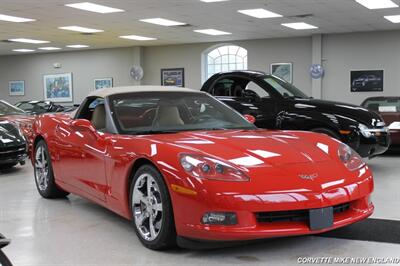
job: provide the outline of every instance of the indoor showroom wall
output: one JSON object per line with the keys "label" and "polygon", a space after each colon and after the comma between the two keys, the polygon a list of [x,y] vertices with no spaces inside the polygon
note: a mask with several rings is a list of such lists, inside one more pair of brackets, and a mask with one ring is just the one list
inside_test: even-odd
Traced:
{"label": "indoor showroom wall", "polygon": [[[136,52],[136,47],[126,48],[81,51],[41,54],[33,54],[6,56],[0,56],[0,98],[13,103],[23,100],[36,100],[43,99],[44,94],[43,87],[43,75],[47,74],[64,73],[72,73],[74,103],[79,103],[93,88],[94,79],[112,77],[115,86],[129,85],[134,83],[129,74],[129,69],[135,60]],[[9,96],[8,89],[8,82],[11,80],[25,80],[25,96]],[[62,67],[58,69],[53,68],[53,63],[60,63]]]}
{"label": "indoor showroom wall", "polygon": [[[345,101],[356,104],[360,104],[366,97],[383,95],[388,96],[400,96],[400,31],[387,31],[383,32],[363,33],[356,33],[332,35],[324,35],[322,47],[324,63],[326,74],[323,80],[322,93],[324,99]],[[384,70],[384,92],[350,92],[350,70]]]}
{"label": "indoor showroom wall", "polygon": [[[241,41],[228,42],[231,44],[238,45],[248,50],[248,69],[253,70],[260,70],[269,72],[270,63],[283,62],[293,62],[293,79],[295,84],[306,93],[311,93],[311,80],[309,77],[308,70],[312,61],[312,52],[311,48],[312,42],[311,37],[303,37],[301,38],[292,38],[272,39]],[[185,86],[195,89],[200,89],[202,83],[201,68],[202,70],[201,55],[205,50],[216,45],[215,43],[206,43],[202,44],[174,45],[169,46],[149,47],[144,48],[143,59],[145,74],[143,84],[160,84],[160,68],[174,68],[185,67]]]}
{"label": "indoor showroom wall", "polygon": [[[129,67],[141,61],[145,74],[141,83],[145,85],[160,85],[160,69],[165,68],[185,67],[185,86],[199,90],[202,83],[201,70],[202,66],[201,59],[201,53],[217,43],[204,43],[181,45],[138,47],[56,53],[4,56],[0,56],[0,98],[13,103],[25,99],[34,100],[43,98],[43,74],[73,72],[74,102],[79,103],[93,87],[93,78],[113,77],[115,86],[131,85],[135,83],[129,76]],[[400,77],[399,73],[400,61],[400,54],[397,50],[400,43],[400,31],[388,31],[386,32],[376,32],[324,35],[322,39],[322,56],[326,74],[322,83],[322,95],[323,99],[343,101],[356,104],[360,104],[362,100],[369,96],[378,95],[400,95]],[[312,37],[307,37],[270,39],[229,42],[247,48],[249,57],[248,69],[269,71],[269,64],[276,62],[293,62],[293,84],[311,96],[312,82],[308,72],[312,59]],[[368,93],[350,93],[350,70],[363,70],[384,69],[384,92]],[[8,97],[8,84],[9,80],[25,80],[26,95],[19,97]],[[55,62],[61,63],[62,69],[56,69],[52,67]]]}

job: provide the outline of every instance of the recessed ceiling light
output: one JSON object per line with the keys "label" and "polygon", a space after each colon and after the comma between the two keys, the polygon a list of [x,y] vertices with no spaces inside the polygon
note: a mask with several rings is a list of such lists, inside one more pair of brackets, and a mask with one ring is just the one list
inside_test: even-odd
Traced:
{"label": "recessed ceiling light", "polygon": [[393,23],[400,23],[400,15],[391,15],[389,16],[384,16],[384,18],[392,22]]}
{"label": "recessed ceiling light", "polygon": [[86,33],[94,33],[103,32],[104,30],[95,29],[89,28],[78,26],[65,26],[63,27],[59,27],[59,29],[74,31]]}
{"label": "recessed ceiling light", "polygon": [[39,47],[41,48],[37,48],[41,50],[46,50],[50,51],[55,50],[59,50],[62,48],[56,47]]}
{"label": "recessed ceiling light", "polygon": [[109,13],[124,12],[124,10],[110,7],[96,4],[88,2],[82,2],[78,3],[68,4],[64,5],[66,6],[87,11],[105,14]]}
{"label": "recessed ceiling light", "polygon": [[28,49],[14,49],[11,51],[25,53],[31,52],[34,52],[36,50]]}
{"label": "recessed ceiling light", "polygon": [[355,0],[355,1],[369,9],[377,9],[392,8],[399,7],[397,4],[390,0]]}
{"label": "recessed ceiling light", "polygon": [[280,24],[283,26],[298,30],[316,29],[318,28],[318,27],[302,22],[298,22],[296,23],[288,23]]}
{"label": "recessed ceiling light", "polygon": [[141,19],[140,21],[153,24],[164,26],[177,26],[186,25],[186,23],[179,22],[171,20],[160,18],[150,18],[148,19]]}
{"label": "recessed ceiling light", "polygon": [[216,36],[219,35],[230,35],[231,33],[218,30],[214,29],[202,29],[198,30],[194,30],[194,32],[210,35]]}
{"label": "recessed ceiling light", "polygon": [[86,48],[90,47],[87,45],[83,45],[78,44],[74,45],[68,45],[65,47],[77,49],[82,48]]}
{"label": "recessed ceiling light", "polygon": [[260,9],[252,9],[242,10],[238,10],[238,12],[246,15],[258,18],[269,18],[282,17],[282,15],[272,12],[262,8],[258,8]]}
{"label": "recessed ceiling light", "polygon": [[223,2],[228,1],[230,0],[200,0],[200,1],[208,3],[219,2]]}
{"label": "recessed ceiling light", "polygon": [[49,41],[37,40],[33,39],[21,38],[17,38],[13,39],[8,39],[8,41],[14,42],[29,43],[34,44],[38,44],[49,43]]}
{"label": "recessed ceiling light", "polygon": [[19,23],[24,22],[28,22],[35,21],[35,19],[24,18],[20,17],[12,16],[1,14],[0,15],[0,19],[1,21],[14,22]]}
{"label": "recessed ceiling light", "polygon": [[134,35],[126,35],[124,36],[119,36],[120,38],[134,40],[140,41],[144,41],[157,40],[157,38],[146,37],[142,36]]}

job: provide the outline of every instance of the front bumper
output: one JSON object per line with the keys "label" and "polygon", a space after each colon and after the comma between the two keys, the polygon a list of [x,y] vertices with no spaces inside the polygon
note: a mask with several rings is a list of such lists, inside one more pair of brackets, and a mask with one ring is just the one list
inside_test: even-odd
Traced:
{"label": "front bumper", "polygon": [[24,162],[27,157],[27,149],[26,144],[22,144],[17,146],[4,148],[0,148],[0,165],[9,164],[19,163]]}
{"label": "front bumper", "polygon": [[371,137],[367,138],[361,135],[360,138],[359,146],[357,150],[358,153],[363,157],[373,157],[383,153],[386,152],[391,144],[391,138],[389,132],[381,132],[379,131],[374,133]]}
{"label": "front bumper", "polygon": [[[210,195],[202,200],[194,200],[193,196],[173,195],[174,201],[180,201],[179,210],[174,210],[177,232],[178,236],[190,239],[213,241],[240,241],[289,236],[312,234],[316,234],[328,231],[357,222],[366,218],[373,213],[374,207],[369,198],[373,188],[372,175],[359,182],[318,193],[289,192],[272,193],[260,195],[245,195],[234,193],[221,193],[214,195]],[[303,212],[308,210],[341,205],[349,206],[341,211],[335,212],[332,226],[319,230],[311,230],[307,214],[301,219],[273,220],[269,221],[261,219],[259,213],[275,213],[284,211],[295,212]],[[206,225],[201,223],[201,217],[207,212],[236,212],[238,224],[234,225]]]}

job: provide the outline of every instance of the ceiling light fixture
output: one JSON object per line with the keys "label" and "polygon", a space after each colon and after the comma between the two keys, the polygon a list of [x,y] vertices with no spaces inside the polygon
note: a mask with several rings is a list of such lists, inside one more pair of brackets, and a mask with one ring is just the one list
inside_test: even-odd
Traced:
{"label": "ceiling light fixture", "polygon": [[0,14],[0,19],[1,21],[12,22],[20,23],[27,22],[31,22],[36,20],[34,19],[24,18],[20,17],[5,15],[4,14]]}
{"label": "ceiling light fixture", "polygon": [[14,49],[11,51],[25,53],[31,52],[34,52],[36,50],[28,49]]}
{"label": "ceiling light fixture", "polygon": [[50,51],[55,50],[59,50],[62,48],[56,47],[39,47],[41,48],[37,48],[41,50],[46,50]]}
{"label": "ceiling light fixture", "polygon": [[49,43],[49,41],[38,40],[25,38],[16,38],[14,39],[8,39],[8,41],[14,42],[27,43],[34,44],[38,44]]}
{"label": "ceiling light fixture", "polygon": [[124,10],[116,8],[108,7],[109,6],[100,5],[89,2],[82,2],[78,3],[66,4],[65,6],[82,10],[99,13],[104,14],[120,12],[124,12]]}
{"label": "ceiling light fixture", "polygon": [[147,19],[141,19],[140,21],[153,24],[164,26],[179,26],[186,25],[186,23],[184,23],[176,21],[166,19],[162,18],[151,18]]}
{"label": "ceiling light fixture", "polygon": [[400,6],[390,0],[354,0],[358,3],[369,9],[378,9],[391,8],[395,8]]}
{"label": "ceiling light fixture", "polygon": [[87,45],[76,44],[72,45],[68,45],[65,47],[77,49],[83,48],[87,48],[90,46]]}
{"label": "ceiling light fixture", "polygon": [[280,25],[291,28],[297,30],[302,30],[313,29],[317,29],[318,27],[311,25],[307,23],[302,22],[299,22],[295,23],[285,23]]}
{"label": "ceiling light fixture", "polygon": [[63,27],[59,27],[59,29],[66,30],[74,31],[78,32],[87,33],[95,33],[104,32],[104,30],[95,29],[89,28],[78,26],[65,26]]}
{"label": "ceiling light fixture", "polygon": [[145,41],[157,40],[157,38],[146,37],[142,36],[134,35],[126,35],[124,36],[119,36],[119,38],[128,39],[130,40]]}
{"label": "ceiling light fixture", "polygon": [[389,16],[385,16],[383,17],[393,23],[400,23],[400,15],[391,15]]}
{"label": "ceiling light fixture", "polygon": [[253,17],[262,19],[263,18],[271,18],[282,17],[282,15],[278,14],[262,8],[258,8],[260,9],[254,9],[240,10],[236,11],[245,15],[251,16]]}
{"label": "ceiling light fixture", "polygon": [[194,30],[194,32],[210,35],[214,36],[223,35],[230,35],[231,33],[218,30],[214,29],[202,29],[198,30]]}

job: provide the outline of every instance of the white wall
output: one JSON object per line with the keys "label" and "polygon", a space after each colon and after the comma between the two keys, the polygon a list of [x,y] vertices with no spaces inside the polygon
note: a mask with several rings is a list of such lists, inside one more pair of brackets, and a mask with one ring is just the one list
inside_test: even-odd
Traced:
{"label": "white wall", "polygon": [[[282,62],[293,62],[294,84],[307,93],[311,93],[311,80],[308,74],[308,69],[311,64],[311,37],[304,37],[302,38],[293,38],[271,39],[242,41],[230,42],[230,44],[238,45],[248,50],[248,69],[255,70],[260,70],[269,72],[269,67],[271,63]],[[145,75],[143,82],[145,84],[160,84],[160,68],[174,68],[185,67],[185,86],[195,89],[201,89],[201,56],[202,52],[212,46],[216,45],[216,43],[203,43],[199,44],[176,45],[155,47],[145,47],[143,55]]]}
{"label": "white wall", "polygon": [[[137,47],[56,53],[9,56],[0,56],[0,98],[13,103],[22,100],[43,99],[43,74],[73,72],[74,102],[79,103],[93,87],[93,78],[113,77],[115,86],[134,84],[133,80],[129,77],[129,67],[141,61],[145,74],[142,84],[151,85],[160,84],[160,68],[170,68],[185,67],[185,86],[200,90],[201,82],[201,53],[216,43],[203,43],[197,44],[145,47],[141,49]],[[322,54],[323,62],[326,72],[322,82],[322,98],[358,104],[368,96],[379,95],[400,95],[399,81],[400,54],[398,50],[400,42],[400,31],[388,31],[386,32],[373,32],[329,35],[324,35],[322,39]],[[230,42],[248,49],[249,58],[248,69],[269,71],[269,64],[276,62],[293,62],[294,84],[306,93],[311,95],[312,82],[308,72],[310,66],[312,62],[312,37],[302,37],[300,38],[290,38],[255,40]],[[366,93],[350,93],[350,69],[384,69],[384,92]],[[26,80],[26,95],[22,97],[8,97],[8,84],[9,80]],[[53,69],[52,64],[57,61],[62,64],[62,69]]]}
{"label": "white wall", "polygon": [[[357,33],[347,34],[327,35],[323,36],[323,57],[326,74],[323,80],[322,93],[324,99],[343,101],[356,104],[360,104],[366,98],[372,96],[400,96],[400,31],[387,31],[385,32]],[[384,70],[384,92],[350,92],[350,70],[381,70]]]}
{"label": "white wall", "polygon": [[[36,54],[9,56],[4,56],[0,57],[0,98],[13,103],[23,100],[38,100],[43,99],[44,95],[43,82],[43,75],[47,74],[64,73],[72,73],[74,103],[80,103],[83,98],[93,89],[93,79],[100,78],[112,77],[114,82],[114,86],[128,85],[133,84],[133,80],[129,77],[129,68],[135,62],[136,48],[121,48],[117,49],[111,49],[42,54]],[[9,80],[25,80],[25,96],[9,96],[8,87]],[[61,63],[62,68],[55,70],[52,64],[56,62]]]}

